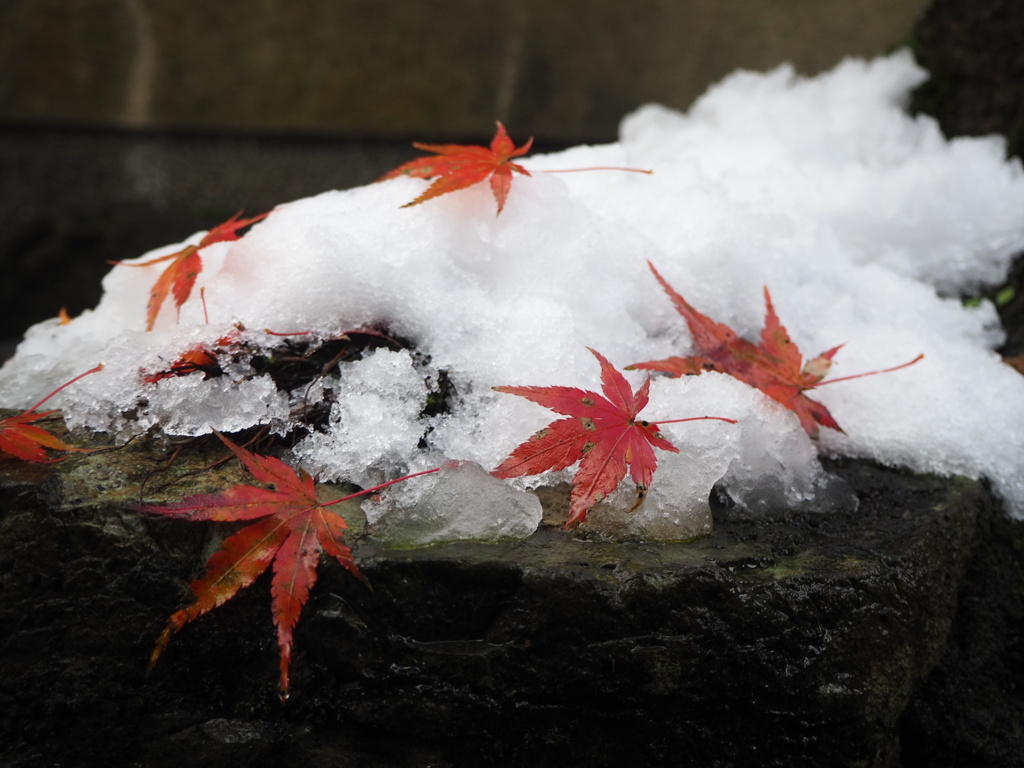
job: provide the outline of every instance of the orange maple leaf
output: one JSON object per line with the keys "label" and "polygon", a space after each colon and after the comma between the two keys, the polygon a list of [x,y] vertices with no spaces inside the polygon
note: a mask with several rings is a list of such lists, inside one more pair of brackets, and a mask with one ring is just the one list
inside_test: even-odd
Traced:
{"label": "orange maple leaf", "polygon": [[176,308],[180,311],[181,306],[188,300],[197,278],[202,269],[202,261],[200,251],[213,243],[240,239],[239,230],[255,223],[268,216],[269,211],[248,219],[240,219],[241,211],[230,219],[210,229],[197,245],[189,245],[178,251],[142,263],[110,262],[117,265],[133,267],[145,267],[164,262],[171,262],[161,274],[151,289],[147,309],[147,331],[152,331],[162,305],[169,293],[173,293]]}
{"label": "orange maple leaf", "polygon": [[304,469],[297,472],[281,460],[252,453],[217,433],[255,479],[269,487],[263,488],[241,484],[214,495],[196,495],[168,505],[139,507],[140,511],[192,521],[257,521],[226,538],[219,549],[208,560],[206,573],[190,585],[195,601],[189,606],[172,614],[151,655],[151,666],[155,664],[175,633],[192,621],[231,599],[238,591],[250,585],[273,563],[272,612],[280,650],[280,693],[282,698],[289,696],[289,674],[295,626],[317,576],[316,570],[322,552],[329,554],[356,577],[363,578],[344,540],[345,520],[327,507],[413,477],[438,472],[437,468],[400,478],[323,504],[317,500],[315,481]]}
{"label": "orange maple leaf", "polygon": [[51,415],[57,411],[36,412],[38,408],[59,392],[84,377],[102,369],[104,365],[100,364],[64,383],[33,406],[20,414],[0,420],[0,453],[5,453],[26,461],[42,463],[50,463],[62,460],[62,458],[50,459],[46,453],[47,449],[78,452],[89,452],[93,450],[69,445],[34,423],[41,419]]}
{"label": "orange maple leaf", "polygon": [[165,369],[142,375],[145,383],[153,383],[169,378],[188,375],[197,372],[203,372],[205,376],[221,374],[219,353],[226,353],[236,350],[241,342],[240,331],[245,329],[240,325],[215,341],[212,346],[202,343],[193,346],[184,351]]}
{"label": "orange maple leaf", "polygon": [[[635,394],[627,380],[597,351],[589,349],[600,362],[603,396],[592,391],[563,386],[494,386],[495,391],[517,395],[569,417],[553,422],[520,445],[491,473],[500,478],[507,478],[565,469],[579,461],[580,465],[573,481],[568,525],[585,520],[590,508],[616,489],[629,470],[638,492],[634,509],[641,504],[652,481],[657,465],[654,447],[673,452],[679,452],[675,446],[661,435],[657,424],[636,418],[649,401],[650,377]],[[712,419],[736,423],[731,419],[705,416],[660,422],[665,423]]]}
{"label": "orange maple leaf", "polygon": [[489,178],[492,192],[497,202],[497,213],[501,213],[511,187],[513,171],[529,177],[530,172],[510,159],[527,154],[533,142],[532,136],[523,146],[517,148],[508,136],[505,127],[497,120],[497,130],[489,148],[477,145],[440,145],[417,143],[412,144],[418,149],[435,153],[433,157],[420,158],[406,163],[378,179],[382,181],[405,175],[420,178],[437,177],[424,193],[403,207],[409,207],[450,192],[469,187]]}
{"label": "orange maple leaf", "polygon": [[764,288],[766,318],[759,345],[738,336],[728,325],[718,323],[694,309],[658,272],[648,261],[650,269],[687,322],[694,342],[701,354],[689,357],[675,357],[629,365],[626,369],[646,369],[664,372],[676,377],[714,371],[728,374],[760,390],[795,413],[805,431],[814,439],[818,436],[820,426],[843,432],[825,406],[807,396],[806,392],[817,387],[851,379],[893,371],[910,366],[923,358],[923,354],[906,363],[890,368],[823,381],[841,344],[804,363],[801,354],[777,316],[767,287]]}

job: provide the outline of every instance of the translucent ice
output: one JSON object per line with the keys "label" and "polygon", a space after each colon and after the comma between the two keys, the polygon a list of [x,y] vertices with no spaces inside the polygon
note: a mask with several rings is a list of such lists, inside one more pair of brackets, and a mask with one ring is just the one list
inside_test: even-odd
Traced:
{"label": "translucent ice", "polygon": [[518,490],[491,475],[475,462],[457,462],[424,479],[394,486],[378,502],[370,501],[363,503],[372,535],[395,546],[414,546],[465,539],[496,540],[507,538],[522,538],[534,532],[541,521],[542,511],[540,500],[534,494]]}

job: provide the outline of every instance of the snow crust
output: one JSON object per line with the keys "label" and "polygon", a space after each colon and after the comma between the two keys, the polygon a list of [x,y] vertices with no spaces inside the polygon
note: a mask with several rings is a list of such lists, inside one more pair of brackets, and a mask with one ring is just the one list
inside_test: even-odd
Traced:
{"label": "snow crust", "polygon": [[[151,334],[144,331],[147,296],[160,268],[112,268],[99,306],[63,326],[55,319],[34,326],[0,373],[0,404],[24,408],[70,377],[103,361],[105,369],[76,383],[52,400],[72,426],[132,435],[154,426],[185,436],[262,424],[287,433],[298,406],[331,401],[328,429],[299,440],[292,459],[323,478],[369,485],[456,459],[488,470],[555,416],[544,408],[490,389],[498,385],[565,385],[599,390],[599,368],[586,346],[599,350],[617,366],[693,352],[688,330],[646,267],[648,259],[694,307],[756,341],[764,320],[762,286],[769,286],[779,317],[807,358],[842,342],[832,377],[889,367],[925,353],[924,361],[901,371],[823,387],[811,394],[831,410],[846,434],[824,430],[816,447],[787,410],[734,379],[716,374],[653,382],[648,421],[716,414],[741,420],[666,425],[664,431],[683,453],[666,454],[635,525],[639,535],[682,539],[707,517],[707,492],[721,479],[737,502],[753,510],[776,504],[842,504],[818,463],[819,451],[872,459],[925,472],[987,476],[1013,516],[1024,517],[1024,380],[992,351],[1004,338],[993,305],[965,306],[959,296],[1004,281],[1012,257],[1024,247],[1024,174],[999,137],[945,140],[932,118],[907,116],[908,93],[927,77],[906,51],[872,61],[850,60],[817,78],[799,78],[788,65],[766,73],[737,72],[709,90],[686,114],[651,104],[624,118],[619,142],[521,159],[534,175],[517,178],[500,217],[486,183],[406,209],[427,183],[410,177],[283,204],[239,241],[209,246],[193,296],[177,314],[168,300]],[[371,326],[413,342],[414,350],[377,350],[311,386],[284,392],[243,358],[224,363],[228,376],[205,379],[200,373],[145,383],[140,371],[164,371],[184,350],[229,336],[253,349],[282,343],[262,331],[313,331],[322,338]],[[572,474],[503,482],[466,468],[394,486],[410,523],[411,539],[526,535],[538,524],[539,512],[522,491]],[[450,413],[422,416],[429,390],[444,370],[455,389]],[[620,164],[655,170],[652,176],[612,171],[555,175],[539,170]],[[471,509],[475,523],[445,521],[446,509]],[[178,250],[175,243],[139,257],[143,260]],[[516,523],[495,510],[520,510]],[[626,372],[635,388],[645,376]],[[208,321],[198,294],[204,287]]]}

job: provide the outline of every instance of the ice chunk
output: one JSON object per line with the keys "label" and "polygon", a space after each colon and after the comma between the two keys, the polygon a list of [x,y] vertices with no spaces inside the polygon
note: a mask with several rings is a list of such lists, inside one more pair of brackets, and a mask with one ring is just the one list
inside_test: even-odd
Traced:
{"label": "ice chunk", "polygon": [[524,538],[536,530],[541,521],[542,511],[539,499],[531,493],[514,489],[511,485],[492,476],[475,462],[464,461],[447,464],[439,472],[424,479],[392,486],[378,502],[368,501],[363,503],[372,535],[394,546],[417,546],[448,541],[471,539],[487,541]]}
{"label": "ice chunk", "polygon": [[728,461],[720,456],[718,462],[703,453],[698,460],[683,454],[665,454],[654,481],[643,502],[635,510],[636,488],[628,479],[622,482],[617,490],[604,501],[593,508],[579,530],[598,537],[618,540],[635,540],[688,541],[711,533],[713,523],[709,499],[712,488],[725,471]]}
{"label": "ice chunk", "polygon": [[[642,504],[634,510],[636,490],[628,475],[613,495],[593,509],[582,528],[603,537],[624,540],[690,540],[710,533],[713,525],[709,499],[713,486],[720,481],[740,449],[735,426],[718,420],[664,425],[661,430],[681,452],[658,451],[658,470]],[[730,403],[722,402],[712,406],[701,403],[701,390],[708,390],[707,382],[689,379],[680,381],[659,380],[658,392],[667,392],[667,396],[659,399],[659,411],[669,407],[679,408],[681,417],[708,415],[732,416],[737,411]],[[701,409],[714,407],[714,414],[703,413]]]}
{"label": "ice chunk", "polygon": [[172,378],[159,382],[151,413],[155,423],[168,434],[185,435],[207,434],[213,429],[225,432],[235,432],[256,424],[266,424],[286,421],[288,417],[288,396],[278,389],[270,376],[261,376],[235,381],[221,376],[205,380],[200,373]]}

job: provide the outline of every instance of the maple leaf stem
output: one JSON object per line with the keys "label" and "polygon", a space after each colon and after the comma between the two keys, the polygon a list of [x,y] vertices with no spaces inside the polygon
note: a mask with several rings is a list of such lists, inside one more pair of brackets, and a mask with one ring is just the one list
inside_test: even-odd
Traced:
{"label": "maple leaf stem", "polygon": [[921,353],[911,361],[892,367],[884,369],[846,376],[822,381],[815,385],[815,388],[828,384],[832,384],[840,382],[894,371],[909,367],[924,358],[924,353]]}
{"label": "maple leaf stem", "polygon": [[566,169],[557,169],[540,171],[546,173],[567,173],[584,171],[607,170],[614,170],[641,173],[650,175],[653,174],[653,170],[614,166],[599,166],[593,167]]}
{"label": "maple leaf stem", "polygon": [[692,417],[680,419],[668,420],[660,420],[653,422],[659,425],[671,423],[677,423],[701,420],[718,420],[733,424],[738,423],[737,420],[725,417],[705,416],[699,417]]}
{"label": "maple leaf stem", "polygon": [[438,467],[404,476],[381,484],[370,488],[364,489],[341,498],[319,505],[324,507],[343,502],[359,496],[368,494],[400,482],[417,477],[438,472],[442,468]]}
{"label": "maple leaf stem", "polygon": [[86,376],[99,371],[105,366],[101,363],[95,367],[76,376],[55,389],[45,397],[30,408],[24,412],[29,413],[38,409],[41,405],[61,391]]}

